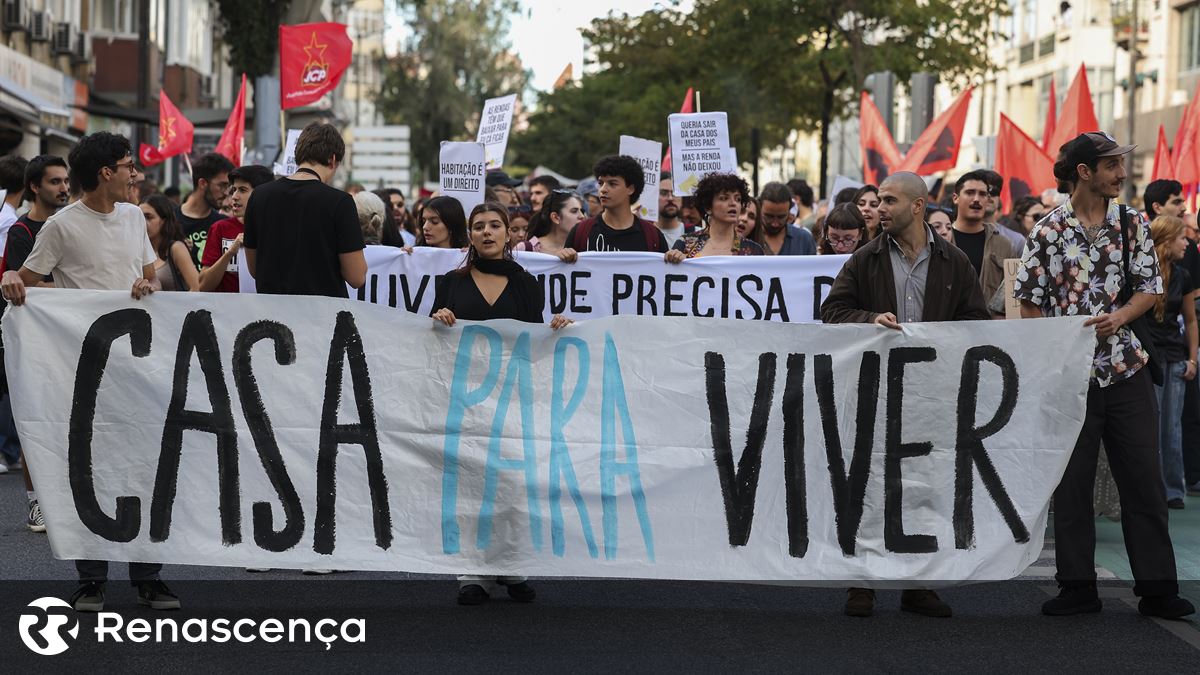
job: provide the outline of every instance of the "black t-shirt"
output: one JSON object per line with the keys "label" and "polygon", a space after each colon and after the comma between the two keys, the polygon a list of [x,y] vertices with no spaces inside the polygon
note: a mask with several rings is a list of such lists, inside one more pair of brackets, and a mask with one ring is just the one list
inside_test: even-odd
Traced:
{"label": "black t-shirt", "polygon": [[[666,253],[669,249],[665,236],[655,225],[635,217],[633,226],[624,230],[613,229],[605,223],[602,214],[591,221],[592,222],[585,247],[576,249],[580,251],[643,251]],[[655,249],[647,249],[646,225],[656,233],[658,244]],[[570,248],[575,241],[577,231],[589,221],[575,225],[566,240]]]}
{"label": "black t-shirt", "polygon": [[1160,322],[1157,316],[1157,307],[1154,306],[1145,314],[1153,340],[1163,358],[1168,362],[1179,362],[1188,360],[1186,342],[1179,323],[1179,317],[1182,307],[1183,297],[1195,290],[1194,283],[1187,269],[1177,262],[1172,266],[1169,284],[1166,295],[1163,318]]}
{"label": "black t-shirt", "polygon": [[245,225],[244,246],[256,252],[256,284],[258,293],[294,295],[313,295],[348,298],[346,283],[342,276],[339,255],[361,250],[365,247],[353,198],[349,194],[316,180],[297,180],[283,178],[256,188],[249,199],[243,220]]}
{"label": "black t-shirt", "polygon": [[436,285],[434,302],[430,315],[443,308],[449,308],[457,319],[479,321],[498,319],[512,319],[532,323],[542,323],[545,303],[544,289],[533,276],[525,272],[509,278],[509,282],[493,304],[488,304],[471,274],[452,272],[443,276]]}
{"label": "black t-shirt", "polygon": [[983,265],[983,261],[986,238],[989,234],[986,229],[978,233],[966,233],[961,231],[955,230],[953,235],[955,244],[966,254],[976,272],[977,277],[980,276]]}
{"label": "black t-shirt", "polygon": [[191,243],[191,253],[198,270],[209,230],[213,224],[228,217],[213,208],[204,218],[192,218],[184,214],[181,206],[176,206],[175,214],[185,237]]}
{"label": "black t-shirt", "polygon": [[17,219],[17,223],[24,224],[25,228],[15,223],[9,230],[6,247],[3,254],[5,263],[3,271],[19,270],[31,252],[36,238],[45,221],[34,221],[26,213]]}

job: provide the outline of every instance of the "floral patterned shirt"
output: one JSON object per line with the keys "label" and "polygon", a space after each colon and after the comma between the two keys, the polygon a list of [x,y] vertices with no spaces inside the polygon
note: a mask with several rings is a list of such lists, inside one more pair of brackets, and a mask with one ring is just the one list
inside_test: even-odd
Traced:
{"label": "floral patterned shirt", "polygon": [[[684,252],[686,258],[690,259],[698,256],[709,240],[709,235],[706,231],[682,235],[671,248]],[[731,255],[764,255],[763,247],[751,240],[742,238],[735,233],[731,248]]]}
{"label": "floral patterned shirt", "polygon": [[[1104,225],[1091,240],[1069,201],[1040,220],[1027,240],[1016,279],[1014,297],[1037,305],[1045,316],[1094,316],[1118,310],[1117,298],[1124,283],[1121,245],[1123,240],[1120,221],[1120,205],[1110,199]],[[1129,327],[1124,326],[1114,335],[1097,342],[1091,380],[1102,388],[1133,376],[1148,361],[1148,354]],[[1129,266],[1135,292],[1160,295],[1163,291],[1157,256],[1147,222],[1140,213],[1130,210],[1130,222],[1135,236],[1129,244]]]}

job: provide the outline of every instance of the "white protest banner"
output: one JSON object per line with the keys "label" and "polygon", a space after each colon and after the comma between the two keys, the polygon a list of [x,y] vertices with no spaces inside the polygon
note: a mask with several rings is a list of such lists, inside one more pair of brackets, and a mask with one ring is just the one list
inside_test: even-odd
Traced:
{"label": "white protest banner", "polygon": [[849,188],[861,188],[864,184],[860,181],[841,175],[837,175],[833,182],[832,188],[827,197],[827,210],[832,210],[836,196],[843,190]]}
{"label": "white protest banner", "polygon": [[736,173],[736,166],[730,145],[727,116],[724,112],[704,113],[676,113],[668,116],[673,179],[675,194],[679,196],[690,195],[701,177],[711,172]]}
{"label": "white protest banner", "polygon": [[2,335],[15,417],[56,557],[250,567],[318,567],[468,574],[738,580],[854,581],[854,586],[920,585],[1012,578],[1040,555],[1049,501],[1082,426],[1095,335],[1082,318],[910,324],[901,332],[870,325],[796,325],[685,318],[614,317],[579,323],[562,330],[510,321],[435,326],[431,319],[331,298],[162,293],[134,302],[127,292],[30,289],[28,303],[4,314]]}
{"label": "white protest banner", "polygon": [[289,129],[287,133],[285,149],[282,156],[282,162],[275,163],[273,171],[276,176],[288,176],[296,172],[297,166],[295,159],[295,152],[297,141],[302,130],[296,129]]}
{"label": "white protest banner", "polygon": [[516,94],[486,100],[481,116],[479,128],[476,141],[486,146],[486,161],[488,170],[501,168],[504,162],[504,158],[516,100]]}
{"label": "white protest banner", "polygon": [[662,143],[626,135],[620,135],[619,154],[630,156],[637,160],[642,167],[645,175],[645,186],[642,192],[638,203],[639,207],[637,213],[639,217],[653,222],[658,220],[658,186],[660,181],[662,156]]}
{"label": "white protest banner", "polygon": [[[545,315],[548,321],[555,313],[582,320],[614,315],[717,317],[794,322],[819,321],[819,308],[848,256],[716,256],[687,260],[677,265],[665,263],[661,254],[639,252],[581,253],[574,264],[563,263],[553,255],[518,252],[515,259],[542,282],[546,295]],[[368,246],[365,251],[368,267],[367,282],[362,289],[347,288],[350,297],[428,316],[433,304],[437,278],[462,265],[464,254],[457,250],[417,247],[410,255],[395,247]],[[242,293],[254,293],[253,279],[244,265],[239,275]]]}
{"label": "white protest banner", "polygon": [[482,143],[443,141],[440,148],[439,167],[440,174],[439,187],[442,195],[453,197],[461,203],[465,214],[469,215],[474,207],[484,202],[485,178],[486,174],[485,161],[485,147]]}

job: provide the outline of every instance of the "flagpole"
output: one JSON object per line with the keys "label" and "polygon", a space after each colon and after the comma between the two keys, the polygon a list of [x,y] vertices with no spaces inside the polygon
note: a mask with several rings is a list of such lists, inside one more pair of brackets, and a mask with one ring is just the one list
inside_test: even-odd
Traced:
{"label": "flagpole", "polygon": [[695,93],[695,101],[696,113],[702,112],[701,103],[701,93],[698,89]]}

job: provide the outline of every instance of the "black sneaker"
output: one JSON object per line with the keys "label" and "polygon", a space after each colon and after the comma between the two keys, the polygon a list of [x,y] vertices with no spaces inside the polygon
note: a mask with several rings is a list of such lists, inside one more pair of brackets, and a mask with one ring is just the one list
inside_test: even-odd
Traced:
{"label": "black sneaker", "polygon": [[506,590],[509,597],[516,602],[526,603],[533,602],[536,597],[536,593],[533,587],[527,581],[514,584],[505,584]]}
{"label": "black sneaker", "polygon": [[1173,498],[1168,500],[1167,505],[1169,509],[1185,509],[1185,503],[1182,498]]}
{"label": "black sneaker", "polygon": [[70,598],[69,602],[76,611],[83,612],[98,612],[103,611],[105,602],[105,582],[81,582],[79,587]]}
{"label": "black sneaker", "polygon": [[1166,619],[1177,620],[1194,613],[1195,609],[1191,602],[1176,595],[1168,596],[1151,596],[1143,597],[1139,602],[1138,610],[1142,615]]}
{"label": "black sneaker", "polygon": [[458,605],[481,605],[489,599],[489,595],[485,589],[480,585],[476,584],[472,584],[460,587],[457,598]]}
{"label": "black sneaker", "polygon": [[1102,603],[1098,596],[1096,586],[1085,586],[1083,587],[1062,587],[1058,596],[1044,603],[1042,607],[1042,614],[1053,616],[1065,616],[1086,613],[1100,612],[1102,608]]}
{"label": "black sneaker", "polygon": [[177,596],[160,580],[136,582],[138,591],[137,600],[139,605],[147,606],[155,610],[171,610],[180,609],[181,604]]}

